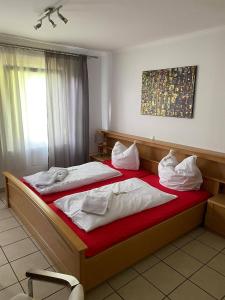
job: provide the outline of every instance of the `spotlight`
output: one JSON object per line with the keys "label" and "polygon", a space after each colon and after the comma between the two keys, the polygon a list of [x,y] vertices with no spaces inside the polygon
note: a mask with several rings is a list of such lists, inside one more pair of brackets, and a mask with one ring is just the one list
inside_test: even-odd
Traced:
{"label": "spotlight", "polygon": [[35,30],[38,30],[42,25],[42,20],[39,20],[39,21],[34,27]]}
{"label": "spotlight", "polygon": [[61,5],[57,7],[47,7],[44,11],[42,15],[38,20],[38,23],[34,26],[35,30],[38,30],[42,25],[42,21],[47,18],[48,18],[49,21],[52,25],[54,29],[57,25],[51,18],[52,14],[56,12],[57,10],[57,14],[60,19],[66,24],[68,21],[68,19],[63,16],[59,11],[63,6]]}
{"label": "spotlight", "polygon": [[58,17],[66,24],[68,21],[68,19],[63,16],[60,12],[59,12],[60,6],[57,10]]}
{"label": "spotlight", "polygon": [[57,26],[54,22],[50,17],[50,15],[48,15],[49,22],[52,24],[53,28],[55,28]]}

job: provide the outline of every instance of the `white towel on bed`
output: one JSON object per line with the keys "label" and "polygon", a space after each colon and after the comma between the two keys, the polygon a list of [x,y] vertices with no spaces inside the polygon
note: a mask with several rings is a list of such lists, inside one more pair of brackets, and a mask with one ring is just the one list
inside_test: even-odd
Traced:
{"label": "white towel on bed", "polygon": [[37,190],[40,194],[44,195],[48,194],[80,187],[81,186],[85,185],[115,177],[123,175],[119,171],[112,168],[100,162],[90,162],[84,164],[67,168],[68,174],[62,181],[55,182],[51,185],[38,187],[39,186],[34,185],[34,176],[37,176],[37,174],[24,177],[25,180]]}
{"label": "white towel on bed", "polygon": [[104,215],[109,207],[110,205],[110,201],[111,201],[113,196],[113,192],[111,191],[96,191],[94,192],[90,191],[90,193],[85,195],[84,196],[83,202],[81,206],[81,211],[88,213],[90,213],[100,215]]}
{"label": "white towel on bed", "polygon": [[[136,178],[132,178],[127,180],[122,181],[84,192],[69,195],[54,201],[55,206],[64,212],[79,228],[83,229],[87,232],[101,226],[112,222],[116,220],[142,211],[165,203],[174,199],[178,196],[163,192],[140,179]],[[113,196],[110,202],[107,210],[104,215],[100,215],[87,213],[81,210],[86,195],[90,194],[99,193],[98,191],[113,192]]]}
{"label": "white towel on bed", "polygon": [[53,185],[55,182],[59,182],[65,179],[65,178],[68,174],[68,170],[66,168],[52,167],[47,171],[44,171],[36,173],[32,175],[24,177],[24,179],[30,183],[32,185],[40,188]]}

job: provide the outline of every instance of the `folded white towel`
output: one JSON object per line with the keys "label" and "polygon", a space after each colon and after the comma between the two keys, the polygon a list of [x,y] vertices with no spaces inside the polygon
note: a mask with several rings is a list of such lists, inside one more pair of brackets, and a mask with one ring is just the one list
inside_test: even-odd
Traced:
{"label": "folded white towel", "polygon": [[48,171],[44,171],[39,173],[39,175],[36,179],[35,182],[35,186],[38,187],[43,187],[51,185],[55,183],[55,182],[59,182],[63,180],[68,174],[68,170],[64,168],[55,167],[51,167]]}
{"label": "folded white towel", "polygon": [[[52,174],[53,176],[56,175],[56,178],[55,178],[57,182],[60,181],[64,180],[64,179],[69,173],[67,168],[53,167],[51,167],[48,172]],[[76,168],[73,169],[76,170]]]}
{"label": "folded white towel", "polygon": [[42,171],[43,172],[40,172],[34,184],[36,187],[40,187],[49,186],[53,184],[56,180],[56,176],[58,175],[54,174],[54,175],[48,173],[46,170],[46,172]]}
{"label": "folded white towel", "polygon": [[[102,163],[98,162],[91,162],[84,164],[70,167],[66,169],[66,174],[68,170],[68,174],[62,181],[57,181],[50,185],[43,185],[39,187],[34,184],[43,183],[36,180],[43,172],[36,173],[36,174],[24,177],[25,180],[32,186],[41,194],[44,195],[61,191],[69,190],[70,189],[79,187],[85,185],[123,175],[120,172]],[[46,178],[43,182],[45,183]]]}
{"label": "folded white towel", "polygon": [[32,175],[23,178],[27,181],[33,186],[38,188],[50,186],[54,184],[55,182],[59,182],[63,181],[68,174],[68,170],[64,168],[55,167],[51,167],[48,171],[44,171],[36,173]]}
{"label": "folded white towel", "polygon": [[[155,188],[138,178],[133,178],[97,188],[93,190],[74,194],[66,196],[54,201],[55,206],[64,212],[79,228],[83,229],[87,232],[116,220],[139,212],[163,204],[176,198],[177,196],[165,193]],[[91,202],[96,193],[101,196],[100,192],[113,192],[112,200],[108,202],[107,212],[103,215],[99,215],[91,213],[87,213],[81,210],[85,196],[89,193]]]}
{"label": "folded white towel", "polygon": [[81,211],[88,213],[100,215],[104,215],[107,211],[108,208],[109,210],[111,199],[112,201],[113,193],[112,191],[95,191],[94,194],[91,190],[88,194],[84,194],[84,197],[83,202],[81,206]]}

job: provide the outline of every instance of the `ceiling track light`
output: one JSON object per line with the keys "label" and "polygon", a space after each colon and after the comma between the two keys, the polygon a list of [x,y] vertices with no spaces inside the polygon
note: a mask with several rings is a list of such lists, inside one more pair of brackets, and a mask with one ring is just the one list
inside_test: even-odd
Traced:
{"label": "ceiling track light", "polygon": [[45,9],[44,14],[39,20],[38,18],[38,23],[34,26],[35,30],[38,30],[42,25],[42,20],[45,20],[43,19],[48,18],[49,21],[52,25],[54,29],[57,25],[51,18],[51,15],[57,11],[57,14],[60,19],[66,24],[68,21],[68,19],[63,16],[59,11],[62,7],[62,5],[61,5],[57,7],[49,7]]}
{"label": "ceiling track light", "polygon": [[42,25],[42,20],[39,20],[37,24],[34,26],[35,30],[38,30]]}
{"label": "ceiling track light", "polygon": [[54,23],[54,22],[50,17],[50,13],[48,16],[49,23],[50,22],[52,25],[54,29],[57,25]]}
{"label": "ceiling track light", "polygon": [[57,14],[60,19],[66,24],[68,21],[68,19],[63,16],[59,11],[59,9],[62,7],[58,7],[57,10]]}

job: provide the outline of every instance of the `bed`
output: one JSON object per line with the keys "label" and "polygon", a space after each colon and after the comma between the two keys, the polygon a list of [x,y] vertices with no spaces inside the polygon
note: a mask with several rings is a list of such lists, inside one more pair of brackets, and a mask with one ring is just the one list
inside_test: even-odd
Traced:
{"label": "bed", "polygon": [[177,198],[165,204],[151,208],[124,218],[120,219],[89,232],[86,232],[75,225],[53,202],[49,204],[49,206],[73,231],[87,245],[87,249],[85,252],[85,257],[92,257],[129,238],[136,234],[143,232],[143,231],[167,220],[175,215],[179,214],[192,207],[205,202],[209,197],[210,194],[205,190],[184,192],[179,192],[166,188],[159,184],[159,176],[151,174],[140,179],[164,192],[178,196]]}
{"label": "bed", "polygon": [[[203,197],[199,200],[192,202],[190,195],[186,195],[185,201],[181,201],[183,207],[175,212],[171,207],[160,211],[159,208],[152,209],[151,213],[156,210],[155,214],[142,219],[158,219],[157,222],[142,224],[139,229],[127,230],[125,236],[116,237],[114,241],[100,247],[90,249],[90,245],[87,240],[74,230],[73,225],[54,206],[53,202],[59,195],[52,194],[49,199],[41,198],[30,188],[10,173],[5,173],[8,204],[25,224],[60,271],[69,274],[75,275],[84,286],[88,290],[131,265],[199,225],[203,222],[206,205],[206,200],[210,195],[203,191]],[[193,153],[198,155],[199,166],[204,176],[204,189],[213,194],[219,193],[223,186],[225,175],[225,154],[184,146],[162,142],[125,134],[108,131],[103,131],[109,154],[116,139],[128,145],[135,140],[139,149],[141,159],[142,179],[158,187],[157,170],[158,161],[172,148],[176,150],[181,159]],[[119,222],[127,222],[127,218],[115,222],[114,227],[111,232],[117,231],[121,226],[130,227]],[[99,245],[100,238],[110,236],[105,225],[98,236],[99,240],[95,244]],[[79,188],[81,191],[92,186]],[[130,223],[138,223],[137,219]],[[146,211],[141,214],[146,215]]]}

